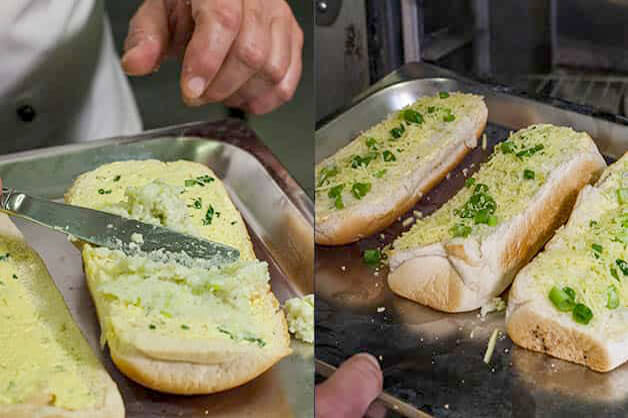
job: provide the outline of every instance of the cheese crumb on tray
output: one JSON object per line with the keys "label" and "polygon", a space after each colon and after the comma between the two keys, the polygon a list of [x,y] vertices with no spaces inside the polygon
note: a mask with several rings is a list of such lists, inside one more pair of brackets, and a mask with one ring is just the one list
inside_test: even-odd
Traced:
{"label": "cheese crumb on tray", "polygon": [[295,336],[295,338],[308,343],[313,343],[314,339],[314,295],[310,294],[301,298],[297,297],[289,299],[284,303],[284,309],[288,324],[289,332]]}

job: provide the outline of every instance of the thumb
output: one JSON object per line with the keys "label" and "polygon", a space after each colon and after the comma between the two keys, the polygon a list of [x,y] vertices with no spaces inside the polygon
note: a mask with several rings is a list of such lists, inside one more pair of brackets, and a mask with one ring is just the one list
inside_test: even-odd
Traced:
{"label": "thumb", "polygon": [[342,364],[331,377],[316,387],[316,418],[323,418],[341,417],[348,418],[356,418],[363,417],[371,402],[376,399],[382,390],[382,384],[383,378],[378,361],[371,354],[361,353],[350,358]]}
{"label": "thumb", "polygon": [[153,72],[158,66],[168,47],[169,34],[168,19],[168,13],[162,0],[145,0],[133,17],[129,24],[129,32],[125,41],[124,52],[121,62],[123,68],[126,73],[130,75],[144,75]]}

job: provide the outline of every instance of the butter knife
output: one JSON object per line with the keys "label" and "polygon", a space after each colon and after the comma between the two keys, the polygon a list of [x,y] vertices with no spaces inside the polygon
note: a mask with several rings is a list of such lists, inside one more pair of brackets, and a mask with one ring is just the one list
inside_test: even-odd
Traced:
{"label": "butter knife", "polygon": [[189,266],[194,265],[210,266],[231,263],[239,259],[240,254],[237,249],[223,244],[183,234],[165,227],[153,225],[92,209],[58,203],[26,194],[3,186],[0,198],[0,211],[10,215],[17,216],[64,233],[91,244],[121,251],[128,255],[141,255],[157,261],[175,261]]}

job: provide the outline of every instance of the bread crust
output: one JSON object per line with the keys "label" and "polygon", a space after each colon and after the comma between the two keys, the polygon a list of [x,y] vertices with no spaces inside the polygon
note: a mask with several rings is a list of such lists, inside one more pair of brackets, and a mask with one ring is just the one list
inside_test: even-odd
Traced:
{"label": "bread crust", "polygon": [[483,101],[478,117],[474,120],[472,129],[459,133],[449,147],[441,149],[437,156],[430,161],[428,165],[420,164],[402,185],[392,190],[381,205],[363,204],[327,215],[323,218],[317,216],[315,227],[315,243],[322,245],[344,245],[358,240],[383,230],[394,222],[400,216],[412,208],[419,200],[445,177],[471,150],[477,146],[477,141],[485,129],[488,113]]}
{"label": "bread crust", "polygon": [[501,225],[480,243],[475,238],[455,238],[448,242],[406,250],[393,251],[390,260],[391,271],[388,276],[388,283],[394,293],[444,312],[462,312],[477,309],[505,290],[512,281],[516,272],[538,252],[557,227],[565,222],[576,199],[578,192],[583,186],[596,180],[606,165],[593,141],[589,138],[590,146],[588,151],[580,154],[555,169],[524,211]]}

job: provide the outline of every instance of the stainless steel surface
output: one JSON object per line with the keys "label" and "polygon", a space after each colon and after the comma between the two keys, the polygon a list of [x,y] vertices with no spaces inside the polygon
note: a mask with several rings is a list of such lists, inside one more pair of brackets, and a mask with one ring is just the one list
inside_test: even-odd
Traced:
{"label": "stainless steel surface", "polygon": [[[267,149],[236,123],[235,127],[215,126],[213,132],[225,131],[228,138],[240,136],[239,147],[221,141],[179,136],[186,132],[210,132],[207,124],[194,124],[151,132],[140,136],[32,151],[0,157],[0,176],[6,184],[51,199],[61,199],[64,191],[78,174],[115,160],[158,158],[164,160],[186,159],[208,164],[224,182],[248,226],[258,258],[269,262],[272,290],[282,303],[289,297],[310,293],[313,289],[312,276],[313,239],[312,232],[312,203]],[[203,396],[178,396],[163,394],[144,388],[120,374],[111,361],[108,353],[99,348],[99,328],[93,304],[85,283],[80,253],[61,233],[32,223],[14,219],[29,243],[41,255],[72,313],[90,344],[118,385],[123,397],[128,417],[193,417],[208,416],[231,417],[249,416],[264,417],[313,417],[314,371],[312,345],[292,341],[293,353],[258,378],[240,387],[218,394]]]}
{"label": "stainless steel surface", "polygon": [[[0,200],[0,210],[10,215],[19,217],[46,227],[59,231],[88,243],[121,251],[128,255],[142,255],[157,261],[169,259],[188,265],[198,258],[216,265],[236,262],[240,255],[239,250],[223,244],[179,233],[170,229],[87,208],[68,205],[30,196],[25,193],[8,188],[3,188]],[[141,234],[141,248],[133,239],[134,234]]]}
{"label": "stainless steel surface", "polygon": [[319,19],[329,15],[331,10],[325,14],[317,13],[317,24],[314,31],[316,45],[314,62],[316,81],[315,85],[320,87],[316,95],[316,120],[320,119],[342,107],[346,106],[354,95],[368,87],[370,79],[369,74],[369,56],[367,34],[366,0],[341,1],[336,0],[332,3],[340,3],[339,13],[332,24],[328,26],[322,26],[318,24]]}
{"label": "stainless steel surface", "polygon": [[[316,160],[319,161],[347,143],[359,132],[383,119],[391,112],[425,95],[445,90],[460,90],[484,94],[489,111],[487,130],[488,145],[486,151],[479,147],[469,154],[450,176],[423,198],[413,209],[384,231],[355,244],[338,247],[317,246],[316,272],[317,326],[316,357],[334,367],[353,354],[365,350],[379,358],[383,370],[385,392],[393,399],[435,416],[462,417],[492,417],[515,416],[522,417],[625,416],[628,405],[628,364],[607,374],[599,374],[583,367],[516,347],[506,335],[503,313],[491,313],[484,320],[475,312],[456,314],[440,313],[391,294],[386,282],[387,268],[375,269],[363,263],[361,255],[365,249],[380,247],[392,242],[405,229],[403,222],[416,209],[426,215],[437,209],[462,187],[466,176],[472,175],[487,158],[496,143],[506,138],[509,132],[534,123],[546,122],[570,126],[590,133],[604,154],[612,160],[628,150],[628,126],[506,93],[500,88],[477,84],[429,65],[414,64],[403,67],[374,86],[348,109],[320,128],[316,134]],[[490,335],[496,329],[502,330],[488,366],[483,360]]]}

